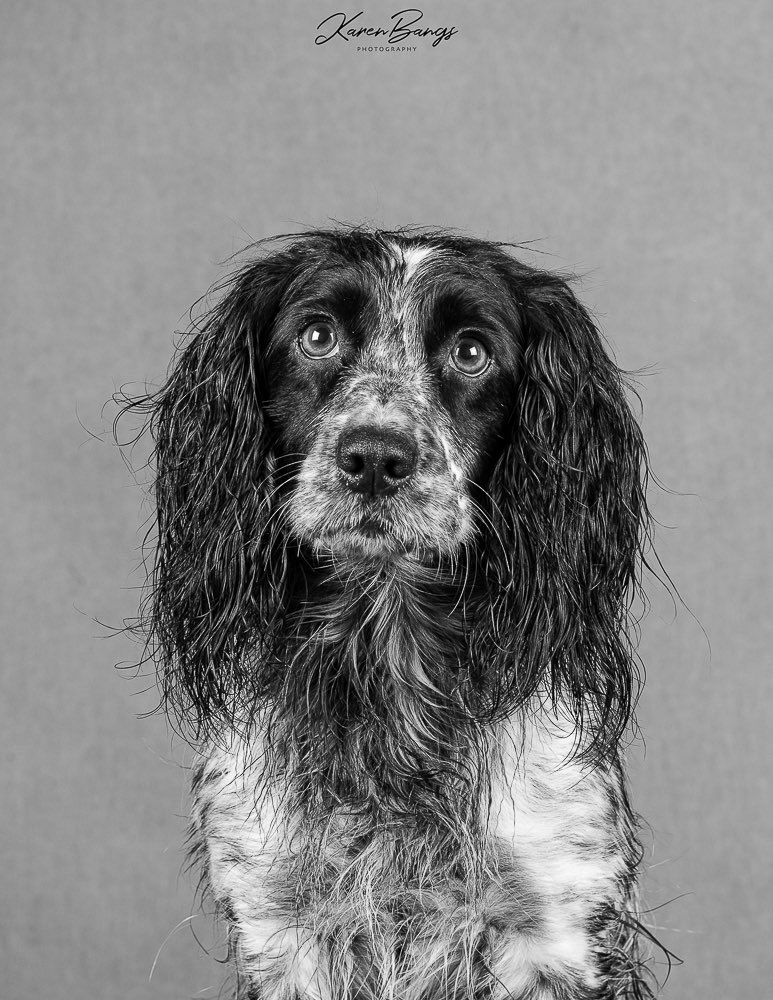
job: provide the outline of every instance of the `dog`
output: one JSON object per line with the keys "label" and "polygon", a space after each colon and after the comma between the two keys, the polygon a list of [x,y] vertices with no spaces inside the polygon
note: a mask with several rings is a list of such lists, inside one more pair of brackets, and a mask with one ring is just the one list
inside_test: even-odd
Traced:
{"label": "dog", "polygon": [[636,903],[641,851],[622,758],[640,682],[631,617],[651,532],[646,497],[648,466],[643,437],[626,398],[627,381],[609,355],[593,320],[564,277],[520,263],[512,247],[440,231],[318,230],[262,243],[191,331],[162,388],[145,398],[154,444],[157,547],[143,616],[167,711],[198,752],[192,780],[192,851],[227,926],[238,996],[257,1000],[603,1000],[652,997],[654,988]]}

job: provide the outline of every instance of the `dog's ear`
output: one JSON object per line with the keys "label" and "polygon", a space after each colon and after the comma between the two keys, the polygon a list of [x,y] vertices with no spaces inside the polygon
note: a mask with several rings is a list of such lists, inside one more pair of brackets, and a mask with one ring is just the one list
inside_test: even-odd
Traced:
{"label": "dog's ear", "polygon": [[513,292],[522,321],[522,353],[506,447],[494,471],[490,488],[496,533],[487,552],[487,571],[496,591],[493,619],[504,687],[498,694],[521,700],[540,691],[568,707],[594,747],[616,741],[628,721],[636,691],[636,662],[626,627],[638,577],[641,546],[650,526],[645,497],[647,462],[642,434],[627,401],[623,375],[607,354],[592,319],[562,278],[531,270],[513,278]]}
{"label": "dog's ear", "polygon": [[283,291],[294,276],[290,258],[275,254],[246,267],[229,285],[219,304],[196,325],[162,389],[150,398],[150,425],[155,444],[155,490],[158,535],[154,569],[146,608],[151,650],[157,662],[166,708],[197,736],[206,731],[211,720],[224,712],[231,717],[249,688],[250,659],[281,604],[284,554],[274,536],[277,478],[271,435],[264,409],[266,386],[264,363],[266,345]]}

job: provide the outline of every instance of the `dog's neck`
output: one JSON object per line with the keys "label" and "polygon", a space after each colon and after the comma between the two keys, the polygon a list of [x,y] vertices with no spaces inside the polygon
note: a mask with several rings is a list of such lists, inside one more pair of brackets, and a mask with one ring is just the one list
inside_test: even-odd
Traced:
{"label": "dog's neck", "polygon": [[287,618],[288,647],[279,651],[285,670],[274,693],[274,743],[278,764],[292,775],[297,804],[306,812],[330,812],[341,806],[373,815],[378,823],[397,821],[459,828],[473,822],[485,754],[483,729],[471,713],[476,683],[466,654],[467,608],[460,582],[448,572],[412,561],[337,563],[318,561]]}

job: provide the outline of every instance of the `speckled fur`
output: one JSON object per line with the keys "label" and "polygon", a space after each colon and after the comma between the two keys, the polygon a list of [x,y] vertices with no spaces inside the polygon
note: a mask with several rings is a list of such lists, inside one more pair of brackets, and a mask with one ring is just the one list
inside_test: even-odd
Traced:
{"label": "speckled fur", "polygon": [[[193,782],[193,850],[207,886],[229,926],[239,995],[256,1000],[641,1000],[652,995],[642,959],[635,898],[640,850],[624,777],[621,748],[636,694],[636,660],[626,628],[648,529],[645,446],[625,398],[623,376],[606,354],[596,327],[563,278],[522,265],[500,246],[446,233],[341,231],[307,233],[247,264],[193,333],[161,391],[143,400],[156,444],[158,547],[145,618],[167,708],[198,752]],[[417,458],[410,474],[388,493],[366,495],[348,483],[336,448],[351,427],[412,442]],[[488,361],[472,375],[456,366],[454,351],[471,336]],[[317,324],[335,348],[315,356],[302,348],[302,335]]]}
{"label": "speckled fur", "polygon": [[[280,1000],[287,997],[425,1000],[478,997],[558,1000],[648,996],[635,941],[628,932],[635,924],[635,884],[640,853],[619,756],[584,763],[573,720],[543,693],[486,732],[461,726],[443,749],[450,759],[465,758],[474,783],[458,785],[450,799],[438,803],[438,825],[444,810],[459,821],[455,836],[393,809],[384,793],[384,807],[375,809],[367,787],[358,788],[347,800],[312,808],[295,786],[293,772],[309,765],[288,757],[282,719],[270,705],[235,726],[221,744],[210,746],[200,761],[194,777],[193,842],[213,896],[229,919],[237,966],[250,996]],[[431,681],[445,636],[422,635],[411,615],[420,597],[400,603],[418,569],[407,560],[385,576],[347,578],[383,618],[373,657],[393,681],[384,697],[397,699],[401,717],[417,719],[425,693],[410,688],[417,675]],[[343,589],[324,617],[331,623],[316,640],[333,647],[332,659],[346,663],[345,637],[357,629],[352,594]],[[362,737],[349,748],[351,766],[374,755]],[[419,741],[426,726],[416,723]]]}
{"label": "speckled fur", "polygon": [[[289,805],[283,775],[273,774],[259,725],[246,740],[232,734],[232,744],[212,749],[199,762],[194,779],[194,839],[211,891],[230,921],[239,972],[262,998],[307,997],[320,1000],[349,996],[411,1000],[480,996],[500,998],[601,998],[635,995],[636,954],[618,950],[617,942],[635,917],[634,888],[639,854],[620,762],[590,767],[578,761],[568,725],[541,711],[510,720],[491,734],[485,794],[490,804],[478,832],[481,872],[474,891],[452,873],[444,851],[408,825],[364,815],[344,805],[329,814],[323,834],[314,841],[323,870],[310,881],[303,854],[309,843],[301,817]],[[404,875],[405,858],[411,859],[413,877]]]}

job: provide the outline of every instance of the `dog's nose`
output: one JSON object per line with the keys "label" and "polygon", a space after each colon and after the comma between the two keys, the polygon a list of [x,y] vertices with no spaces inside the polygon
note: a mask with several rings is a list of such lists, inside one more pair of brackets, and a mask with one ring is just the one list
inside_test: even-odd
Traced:
{"label": "dog's nose", "polygon": [[347,430],[340,436],[336,454],[337,464],[347,484],[352,491],[373,497],[390,495],[414,473],[416,467],[418,454],[415,442],[405,433],[372,425],[364,425]]}

